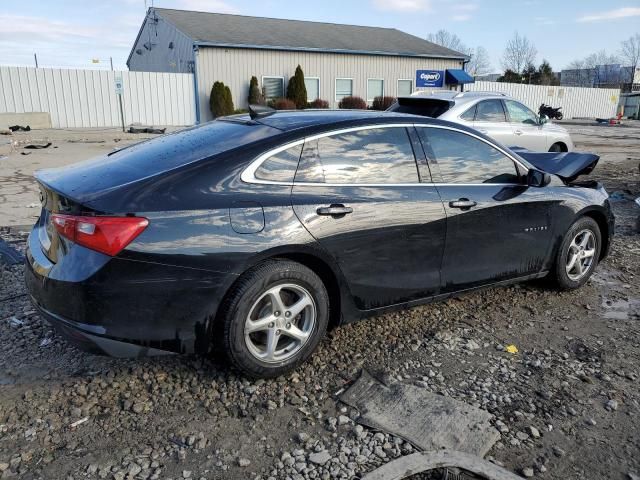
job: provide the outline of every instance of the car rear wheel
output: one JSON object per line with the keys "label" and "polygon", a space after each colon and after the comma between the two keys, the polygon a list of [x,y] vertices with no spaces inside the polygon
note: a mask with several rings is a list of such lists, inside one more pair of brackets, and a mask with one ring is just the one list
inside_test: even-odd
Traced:
{"label": "car rear wheel", "polygon": [[238,281],[222,305],[223,348],[231,364],[247,376],[266,378],[278,376],[297,367],[311,355],[326,332],[329,316],[329,298],[325,287],[319,277],[307,267],[292,261],[276,259],[267,261],[248,271]]}
{"label": "car rear wheel", "polygon": [[598,262],[601,246],[601,233],[597,223],[591,217],[582,217],[572,225],[567,233],[557,254],[553,275],[558,286],[563,289],[574,289],[583,286],[592,274]]}

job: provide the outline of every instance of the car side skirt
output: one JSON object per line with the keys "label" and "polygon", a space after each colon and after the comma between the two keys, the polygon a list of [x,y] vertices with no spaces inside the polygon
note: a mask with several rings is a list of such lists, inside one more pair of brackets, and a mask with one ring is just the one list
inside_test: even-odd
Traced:
{"label": "car side skirt", "polygon": [[348,312],[343,312],[342,320],[341,324],[347,324],[352,322],[386,313],[405,309],[436,302],[463,295],[469,293],[483,290],[491,288],[500,287],[537,279],[544,278],[550,273],[546,270],[537,273],[482,285],[457,291],[440,294],[425,298],[397,304],[375,309],[354,311]]}

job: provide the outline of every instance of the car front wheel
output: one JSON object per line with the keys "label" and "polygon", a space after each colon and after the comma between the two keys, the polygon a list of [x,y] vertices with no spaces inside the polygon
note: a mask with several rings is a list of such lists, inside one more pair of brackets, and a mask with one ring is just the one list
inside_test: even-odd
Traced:
{"label": "car front wheel", "polygon": [[311,355],[326,332],[329,316],[329,299],[326,289],[321,280],[312,270],[298,263],[281,259],[267,261],[248,271],[238,280],[222,306],[223,348],[230,362],[240,371],[250,377],[270,378],[280,375],[297,367]]}
{"label": "car front wheel", "polygon": [[563,289],[573,289],[578,288],[585,284],[594,271],[600,255],[601,245],[601,233],[596,221],[589,217],[582,217],[572,224],[565,237],[557,254],[553,275],[558,286]]}

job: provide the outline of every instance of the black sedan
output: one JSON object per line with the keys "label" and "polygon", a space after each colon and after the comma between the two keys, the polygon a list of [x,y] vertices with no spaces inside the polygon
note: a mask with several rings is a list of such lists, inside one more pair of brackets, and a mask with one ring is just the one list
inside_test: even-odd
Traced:
{"label": "black sedan", "polygon": [[294,368],[312,354],[328,327],[392,309],[404,308],[482,287],[548,276],[564,290],[583,286],[610,247],[614,221],[606,192],[598,183],[575,180],[595,167],[598,156],[578,153],[542,154],[511,150],[467,127],[413,115],[356,111],[265,112],[229,117],[119,150],[97,159],[37,174],[44,207],[28,241],[26,280],[32,299],[44,316],[74,343],[89,350],[120,356],[223,351],[234,366],[249,376],[272,377]]}

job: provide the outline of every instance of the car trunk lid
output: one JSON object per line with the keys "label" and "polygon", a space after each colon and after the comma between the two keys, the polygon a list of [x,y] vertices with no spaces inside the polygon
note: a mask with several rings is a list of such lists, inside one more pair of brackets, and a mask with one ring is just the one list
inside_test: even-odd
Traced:
{"label": "car trunk lid", "polygon": [[512,150],[535,167],[542,171],[556,175],[567,182],[571,182],[581,175],[587,175],[591,173],[596,166],[599,160],[599,156],[591,153],[573,152],[548,153],[532,152],[526,149],[512,148]]}

